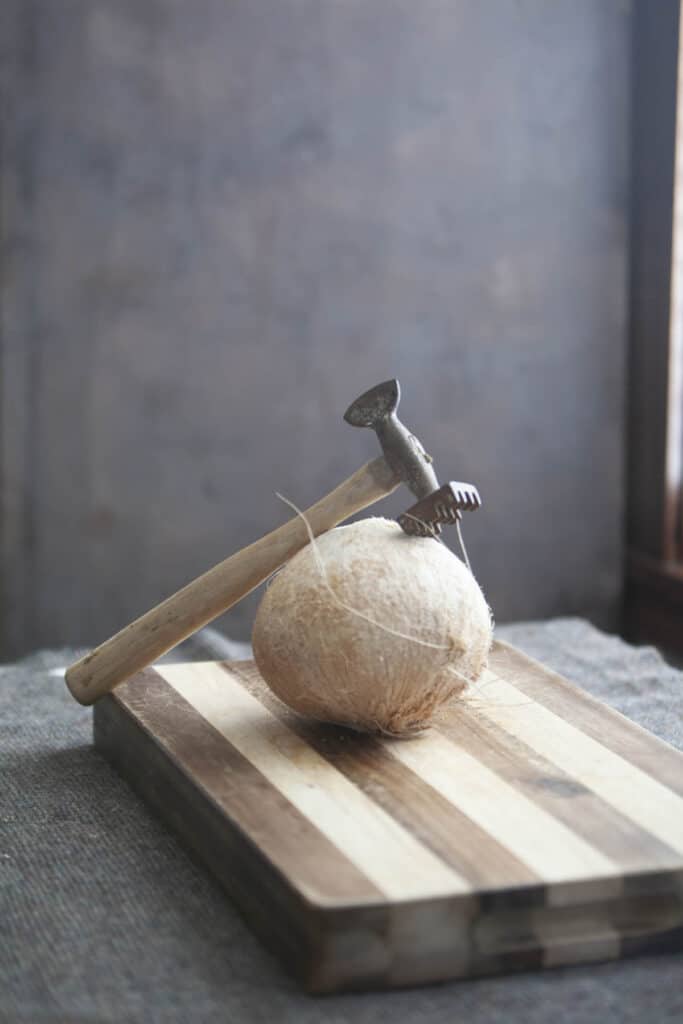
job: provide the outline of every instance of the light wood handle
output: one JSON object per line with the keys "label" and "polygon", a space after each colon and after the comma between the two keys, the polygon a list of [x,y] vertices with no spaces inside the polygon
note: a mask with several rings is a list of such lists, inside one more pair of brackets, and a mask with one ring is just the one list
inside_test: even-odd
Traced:
{"label": "light wood handle", "polygon": [[[72,694],[81,704],[89,705],[135,673],[147,666],[191,634],[237,603],[307,543],[308,533],[301,517],[296,517],[214,567],[123,629],[70,667],[66,673],[66,682]],[[304,513],[314,535],[319,535],[395,490],[400,482],[381,456],[368,463]]]}

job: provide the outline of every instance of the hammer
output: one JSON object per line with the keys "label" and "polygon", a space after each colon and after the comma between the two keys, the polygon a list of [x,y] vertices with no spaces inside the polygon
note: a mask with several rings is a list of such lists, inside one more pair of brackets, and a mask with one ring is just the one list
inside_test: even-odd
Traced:
{"label": "hammer", "polygon": [[[69,690],[79,703],[89,705],[240,601],[310,541],[304,521],[298,516],[221,562],[114,635],[70,667],[65,674]],[[395,415],[400,398],[400,386],[396,379],[384,382],[364,393],[347,409],[344,419],[352,425],[375,429],[384,455],[368,462],[304,513],[314,537],[331,529],[344,520],[393,492],[404,481],[419,502],[398,519],[405,532],[425,536],[437,534],[442,522],[451,522],[461,508],[477,508],[480,502],[475,489],[466,484],[450,485],[440,489],[429,455]],[[457,498],[449,489],[459,489]]]}

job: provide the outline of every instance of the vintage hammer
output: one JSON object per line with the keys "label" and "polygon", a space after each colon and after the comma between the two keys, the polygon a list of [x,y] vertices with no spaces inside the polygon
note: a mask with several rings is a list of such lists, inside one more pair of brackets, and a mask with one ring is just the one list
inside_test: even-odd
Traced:
{"label": "vintage hammer", "polygon": [[[87,706],[148,665],[243,598],[303,547],[310,540],[304,521],[298,516],[220,563],[115,634],[66,670],[66,682],[74,698]],[[303,513],[314,535],[322,534],[395,490],[403,480],[418,499],[418,503],[398,520],[407,533],[435,534],[442,523],[459,516],[459,508],[478,508],[479,498],[475,488],[464,484],[450,484],[441,489],[426,451],[395,415],[401,391],[397,380],[389,380],[369,390],[352,403],[343,418],[352,425],[374,428],[378,436],[384,455],[369,462]]]}

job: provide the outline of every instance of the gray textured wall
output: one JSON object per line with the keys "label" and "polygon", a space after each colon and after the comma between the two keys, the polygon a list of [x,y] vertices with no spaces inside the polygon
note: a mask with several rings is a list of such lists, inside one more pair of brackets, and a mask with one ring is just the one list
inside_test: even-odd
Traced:
{"label": "gray textured wall", "polygon": [[[285,519],[276,489],[302,504],[316,498],[374,453],[373,436],[342,424],[343,409],[357,393],[389,375],[401,378],[404,417],[435,456],[440,474],[478,482],[487,507],[466,525],[473,564],[499,619],[582,613],[604,624],[615,620],[621,577],[622,446],[630,9],[623,0],[206,0],[5,0],[2,11],[5,104],[3,170],[4,293],[2,311],[3,654],[42,644],[95,642],[209,565]],[[225,623],[236,635],[248,632],[254,601],[235,608]]]}

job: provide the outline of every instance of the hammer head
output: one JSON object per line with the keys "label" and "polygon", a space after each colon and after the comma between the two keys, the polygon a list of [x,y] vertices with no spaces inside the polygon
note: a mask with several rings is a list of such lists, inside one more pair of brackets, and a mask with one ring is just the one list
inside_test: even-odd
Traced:
{"label": "hammer head", "polygon": [[419,441],[398,419],[396,411],[400,397],[400,387],[397,379],[391,379],[370,389],[353,402],[346,411],[344,418],[350,425],[375,429],[386,461],[395,474],[406,484],[417,498],[423,498],[438,488],[438,480],[431,464],[432,460]]}
{"label": "hammer head", "polygon": [[421,536],[434,536],[440,533],[442,524],[457,522],[461,517],[461,510],[471,510],[481,507],[481,500],[476,488],[469,484],[452,482],[440,488],[432,464],[432,460],[418,440],[398,419],[396,411],[400,398],[399,380],[391,379],[368,390],[351,404],[343,417],[352,426],[371,427],[377,434],[386,462],[398,477],[405,482],[419,500],[397,519],[406,534]]}

